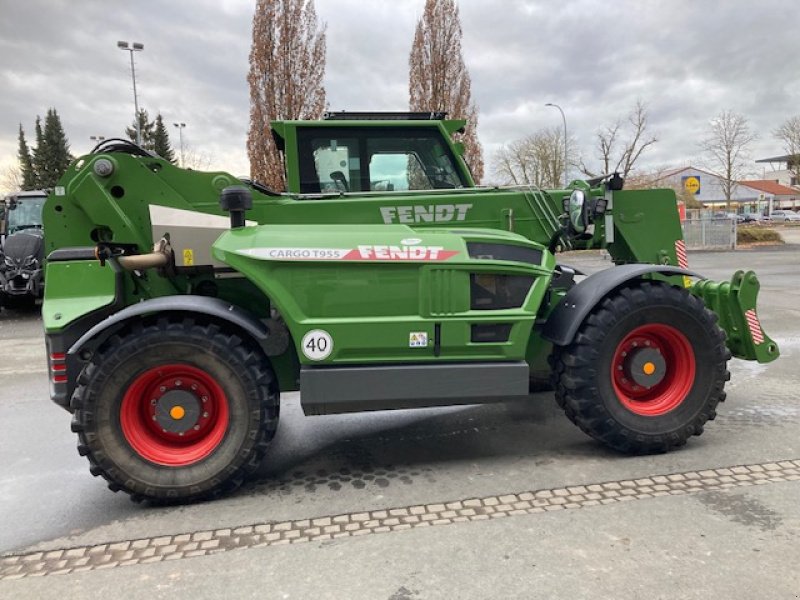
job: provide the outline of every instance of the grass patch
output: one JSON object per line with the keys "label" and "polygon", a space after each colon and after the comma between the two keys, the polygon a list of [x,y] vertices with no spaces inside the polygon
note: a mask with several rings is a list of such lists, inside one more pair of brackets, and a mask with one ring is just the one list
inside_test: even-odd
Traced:
{"label": "grass patch", "polygon": [[779,232],[773,229],[761,227],[740,227],[737,228],[737,244],[769,243],[782,244],[784,241]]}

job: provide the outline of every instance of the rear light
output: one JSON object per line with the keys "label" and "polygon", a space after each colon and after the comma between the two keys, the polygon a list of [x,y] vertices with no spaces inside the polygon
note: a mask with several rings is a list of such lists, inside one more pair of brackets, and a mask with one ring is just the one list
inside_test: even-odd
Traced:
{"label": "rear light", "polygon": [[66,353],[51,353],[49,357],[50,359],[50,367],[51,379],[53,383],[67,383],[68,381],[66,361]]}

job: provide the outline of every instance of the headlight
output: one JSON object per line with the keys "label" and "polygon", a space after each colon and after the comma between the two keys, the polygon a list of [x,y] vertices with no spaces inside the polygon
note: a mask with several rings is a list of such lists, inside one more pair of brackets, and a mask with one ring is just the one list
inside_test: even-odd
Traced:
{"label": "headlight", "polygon": [[4,262],[5,266],[12,268],[16,266],[14,261],[11,257],[5,256],[4,258]]}
{"label": "headlight", "polygon": [[29,257],[24,261],[23,268],[32,269],[36,269],[38,265],[38,260],[34,257]]}

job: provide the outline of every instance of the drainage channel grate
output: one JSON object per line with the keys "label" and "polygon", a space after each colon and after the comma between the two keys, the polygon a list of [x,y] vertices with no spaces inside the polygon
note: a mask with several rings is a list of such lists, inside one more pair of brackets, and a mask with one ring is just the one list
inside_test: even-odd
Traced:
{"label": "drainage channel grate", "polygon": [[79,547],[0,556],[0,580],[71,573],[203,556],[236,549],[282,545],[342,538],[522,515],[611,504],[663,496],[677,495],[778,482],[800,480],[800,460],[783,461],[653,476],[644,478],[574,486],[455,501],[281,522],[250,525],[232,529],[210,530]]}

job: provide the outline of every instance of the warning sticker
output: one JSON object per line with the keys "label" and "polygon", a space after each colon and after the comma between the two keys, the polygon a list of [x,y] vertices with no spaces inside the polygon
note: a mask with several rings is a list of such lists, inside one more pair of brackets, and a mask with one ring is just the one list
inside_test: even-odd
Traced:
{"label": "warning sticker", "polygon": [[409,347],[413,348],[428,347],[428,336],[427,332],[410,332],[409,337]]}
{"label": "warning sticker", "polygon": [[193,266],[194,262],[193,249],[184,249],[182,253],[183,259],[183,266]]}

